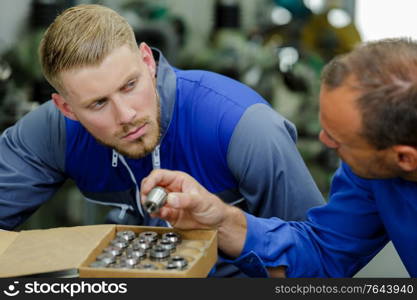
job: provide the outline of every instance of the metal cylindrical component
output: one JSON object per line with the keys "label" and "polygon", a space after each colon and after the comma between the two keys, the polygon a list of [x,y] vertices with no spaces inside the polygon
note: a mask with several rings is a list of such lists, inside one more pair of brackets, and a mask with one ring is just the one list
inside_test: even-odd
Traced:
{"label": "metal cylindrical component", "polygon": [[145,209],[149,214],[153,213],[157,213],[162,206],[166,203],[168,193],[167,192],[164,188],[160,187],[155,187],[150,191],[144,204]]}
{"label": "metal cylindrical component", "polygon": [[156,232],[152,231],[147,231],[139,234],[139,238],[142,239],[144,239],[147,243],[152,244],[156,243],[156,242],[158,238],[158,234]]}
{"label": "metal cylindrical component", "polygon": [[167,263],[167,269],[184,269],[188,264],[188,262],[184,257],[176,255],[170,258]]}
{"label": "metal cylindrical component", "polygon": [[155,265],[150,263],[145,263],[147,264],[140,264],[136,265],[137,270],[138,269],[152,270],[156,270],[159,268]]}
{"label": "metal cylindrical component", "polygon": [[129,242],[124,239],[118,237],[114,239],[110,242],[110,244],[120,248],[122,249],[127,247]]}
{"label": "metal cylindrical component", "polygon": [[99,260],[92,262],[89,266],[89,267],[96,268],[104,268],[108,266],[109,264],[101,260]]}
{"label": "metal cylindrical component", "polygon": [[181,237],[178,233],[174,232],[167,232],[163,234],[162,235],[162,240],[166,239],[175,244],[176,245],[180,244],[181,242]]}
{"label": "metal cylindrical component", "polygon": [[146,251],[150,249],[152,244],[153,243],[148,242],[143,238],[138,238],[134,240],[133,240],[131,244],[131,249],[136,250],[141,250]]}
{"label": "metal cylindrical component", "polygon": [[133,231],[127,230],[129,231],[123,231],[117,232],[116,236],[118,237],[116,238],[127,240],[125,241],[130,241],[134,239],[136,236],[136,235]]}
{"label": "metal cylindrical component", "polygon": [[139,259],[137,258],[132,257],[122,256],[120,259],[119,263],[121,264],[125,264],[131,267],[135,266],[139,261]]}
{"label": "metal cylindrical component", "polygon": [[153,260],[163,260],[167,259],[170,255],[170,252],[172,252],[168,249],[166,249],[160,245],[154,245],[150,251],[150,259]]}
{"label": "metal cylindrical component", "polygon": [[126,249],[125,255],[127,258],[131,258],[142,259],[146,258],[146,251],[144,249],[140,249],[136,250],[131,248],[127,248],[129,249]]}
{"label": "metal cylindrical component", "polygon": [[127,264],[126,262],[120,262],[116,263],[109,265],[109,268],[126,269],[133,269],[134,267],[134,265]]}
{"label": "metal cylindrical component", "polygon": [[164,249],[166,249],[170,251],[170,252],[174,252],[176,248],[176,244],[167,239],[162,239],[157,242],[157,246],[158,245]]}
{"label": "metal cylindrical component", "polygon": [[118,247],[114,245],[111,245],[109,246],[104,249],[103,248],[103,252],[107,252],[113,255],[113,256],[117,256],[122,254],[123,249]]}
{"label": "metal cylindrical component", "polygon": [[97,260],[102,261],[107,264],[110,265],[108,264],[114,263],[116,259],[115,256],[110,253],[106,252],[107,253],[103,253],[98,256],[97,255]]}

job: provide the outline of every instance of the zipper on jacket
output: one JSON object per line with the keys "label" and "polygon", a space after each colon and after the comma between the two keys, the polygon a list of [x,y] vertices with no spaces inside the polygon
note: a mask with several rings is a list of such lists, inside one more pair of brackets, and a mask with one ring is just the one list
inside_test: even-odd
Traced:
{"label": "zipper on jacket", "polygon": [[141,205],[139,189],[138,184],[134,175],[127,163],[123,156],[119,154],[119,158],[122,163],[126,168],[128,171],[132,181],[134,182],[135,186],[135,197],[138,209],[142,217],[144,217],[144,214],[142,209],[142,205]]}
{"label": "zipper on jacket", "polygon": [[133,207],[127,204],[122,204],[109,202],[105,202],[91,199],[92,198],[84,197],[87,201],[97,204],[111,206],[119,207],[121,210],[118,217],[119,219],[123,219],[125,217],[127,210],[134,210]]}
{"label": "zipper on jacket", "polygon": [[[142,207],[139,187],[133,172],[132,171],[126,161],[124,157],[115,150],[113,148],[113,154],[112,165],[113,167],[117,167],[117,160],[119,159],[128,171],[129,174],[135,186],[135,197],[138,209],[142,217],[144,218],[144,213]],[[160,169],[161,164],[160,161],[160,145],[159,146],[158,144],[152,153],[152,161],[153,169]],[[167,226],[172,228],[172,226],[169,222],[165,220]],[[114,154],[115,156],[116,154],[116,160],[115,158]]]}
{"label": "zipper on jacket", "polygon": [[160,161],[160,145],[157,145],[152,153],[152,159],[153,169],[160,169],[161,164]]}
{"label": "zipper on jacket", "polygon": [[122,205],[121,208],[121,210],[118,217],[120,218],[118,219],[124,219],[125,216],[128,208],[128,205]]}
{"label": "zipper on jacket", "polygon": [[117,151],[113,149],[112,154],[112,167],[117,167],[118,165],[118,153]]}

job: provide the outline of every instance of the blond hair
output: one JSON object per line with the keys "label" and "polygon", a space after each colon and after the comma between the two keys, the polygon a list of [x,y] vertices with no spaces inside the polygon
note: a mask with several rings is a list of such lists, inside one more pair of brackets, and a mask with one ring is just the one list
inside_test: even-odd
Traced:
{"label": "blond hair", "polygon": [[115,49],[124,45],[127,45],[133,49],[137,49],[137,45],[134,33],[132,28],[125,19],[112,9],[99,5],[79,5],[66,10],[56,18],[46,31],[40,44],[39,51],[40,59],[43,73],[45,77],[52,86],[60,92],[64,90],[60,80],[60,73],[69,70],[86,66],[95,66],[100,64],[104,59],[108,55]]}

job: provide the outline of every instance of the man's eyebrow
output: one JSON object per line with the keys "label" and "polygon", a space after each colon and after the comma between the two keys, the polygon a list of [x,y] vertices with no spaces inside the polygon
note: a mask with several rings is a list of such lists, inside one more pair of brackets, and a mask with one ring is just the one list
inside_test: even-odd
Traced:
{"label": "man's eyebrow", "polygon": [[[102,101],[104,101],[108,99],[108,96],[100,96],[95,98],[94,98],[83,101],[82,102],[82,106],[88,106],[95,102]],[[133,73],[126,77],[126,78],[118,88],[117,90],[120,90],[127,85],[128,82],[134,79],[139,77],[141,75],[137,72]]]}

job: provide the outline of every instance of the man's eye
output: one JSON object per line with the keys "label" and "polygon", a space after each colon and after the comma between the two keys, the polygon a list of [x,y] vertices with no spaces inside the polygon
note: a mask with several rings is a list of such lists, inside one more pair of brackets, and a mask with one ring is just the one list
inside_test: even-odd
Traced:
{"label": "man's eye", "polygon": [[92,104],[92,108],[95,109],[99,109],[103,107],[106,103],[106,100],[99,100],[97,101]]}
{"label": "man's eye", "polygon": [[128,91],[134,88],[136,84],[136,80],[132,80],[130,81],[124,86],[123,90]]}

